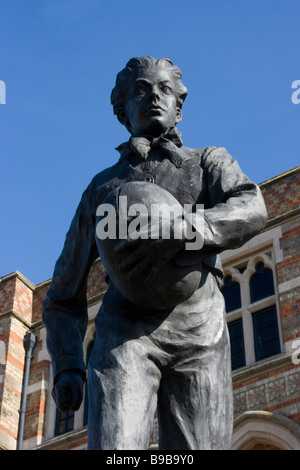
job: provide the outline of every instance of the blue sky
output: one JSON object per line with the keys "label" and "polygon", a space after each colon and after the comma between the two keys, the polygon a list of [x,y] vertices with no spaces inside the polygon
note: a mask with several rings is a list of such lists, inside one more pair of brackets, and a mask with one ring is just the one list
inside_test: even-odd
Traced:
{"label": "blue sky", "polygon": [[131,57],[147,55],[169,58],[180,67],[189,93],[183,108],[183,121],[178,125],[185,145],[190,147],[223,146],[239,161],[241,167],[250,178],[259,183],[299,165],[300,106],[292,103],[292,82],[300,79],[299,59],[300,55],[300,0],[153,0],[149,2],[140,0],[0,0],[0,79],[6,84],[6,105],[0,105],[0,145],[1,151],[0,192],[1,229],[0,236],[0,277],[17,270],[36,284],[51,278],[55,262],[61,251],[66,233],[82,193],[94,175],[117,161],[118,155],[114,148],[128,139],[128,134],[113,114],[109,98],[117,75]]}

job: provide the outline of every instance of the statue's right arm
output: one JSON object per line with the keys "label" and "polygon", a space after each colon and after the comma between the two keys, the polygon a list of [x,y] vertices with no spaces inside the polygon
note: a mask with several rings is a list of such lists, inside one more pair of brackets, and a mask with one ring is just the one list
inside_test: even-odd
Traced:
{"label": "statue's right arm", "polygon": [[85,378],[85,368],[83,357],[82,343],[88,322],[86,291],[88,274],[91,266],[98,256],[95,239],[95,223],[89,187],[83,195],[67,234],[62,252],[56,263],[51,285],[43,304],[43,319],[47,333],[47,347],[51,357],[55,386],[61,378],[63,374],[73,370],[79,377],[82,382]]}

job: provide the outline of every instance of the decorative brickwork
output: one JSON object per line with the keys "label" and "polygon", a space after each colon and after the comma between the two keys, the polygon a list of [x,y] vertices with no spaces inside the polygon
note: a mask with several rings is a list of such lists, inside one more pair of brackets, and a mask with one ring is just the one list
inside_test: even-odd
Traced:
{"label": "decorative brickwork", "polygon": [[285,343],[300,336],[300,232],[300,170],[298,166],[294,171],[288,172],[276,178],[261,185],[268,211],[270,223],[278,222],[283,219],[281,224],[282,236],[280,239],[280,245],[283,255],[283,259],[276,264],[276,272],[278,284],[288,286],[288,288],[280,293],[279,297],[283,339]]}
{"label": "decorative brickwork", "polygon": [[299,193],[300,181],[300,173],[299,167],[292,171],[287,172],[263,183],[261,186],[268,211],[269,220],[277,219],[281,216],[300,209]]}

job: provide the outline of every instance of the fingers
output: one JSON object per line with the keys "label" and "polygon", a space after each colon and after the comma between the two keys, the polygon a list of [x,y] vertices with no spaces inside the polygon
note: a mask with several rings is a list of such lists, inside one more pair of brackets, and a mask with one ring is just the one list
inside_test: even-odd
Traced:
{"label": "fingers", "polygon": [[60,410],[62,412],[66,412],[72,409],[73,402],[71,390],[62,390],[60,386],[56,385],[52,391],[52,395],[57,406]]}
{"label": "fingers", "polygon": [[160,225],[155,224],[149,225],[144,223],[137,231],[135,226],[131,231],[129,225],[129,230],[127,238],[122,239],[116,244],[115,248],[115,252],[120,252],[138,244],[142,240],[148,240],[152,238],[156,239],[159,238],[152,235],[155,233],[160,233],[159,230]]}
{"label": "fingers", "polygon": [[[147,275],[145,279],[145,285],[150,285],[154,280],[158,274],[161,268],[181,247],[177,240],[168,246],[162,239],[157,240],[151,240],[147,243],[141,243],[136,247],[136,240],[133,241],[132,246],[133,250],[127,254],[127,255],[119,265],[120,270],[125,271],[127,279],[131,279],[140,274],[148,269]],[[131,246],[130,242],[126,243],[126,247]]]}
{"label": "fingers", "polygon": [[128,272],[127,277],[129,279],[131,279],[139,274],[148,267],[151,262],[151,260],[147,257],[137,264]]}
{"label": "fingers", "polygon": [[[147,270],[145,269],[150,268],[150,273],[146,276],[145,281],[144,280],[145,285],[151,285],[157,276],[161,268],[165,263],[166,262],[159,260],[153,266],[153,262],[149,256],[147,256],[140,262],[133,267],[127,274],[127,278],[130,279],[142,273],[142,271]],[[151,269],[150,267],[151,264]]]}
{"label": "fingers", "polygon": [[137,247],[127,255],[125,259],[121,262],[120,267],[121,270],[127,270],[129,273],[130,269],[139,263],[143,262],[143,266],[144,266],[146,253],[146,247],[142,245],[141,245]]}
{"label": "fingers", "polygon": [[150,285],[154,281],[160,270],[163,265],[165,264],[166,260],[158,259],[153,260],[153,258],[150,254],[144,255],[144,250],[138,250],[138,249],[122,263],[122,269],[127,270],[127,278],[130,279],[140,274],[147,269],[151,271],[147,275],[145,279],[145,285]]}
{"label": "fingers", "polygon": [[140,241],[139,239],[135,239],[128,237],[124,239],[122,239],[116,244],[114,249],[116,253],[121,252],[131,247],[136,245]]}
{"label": "fingers", "polygon": [[83,396],[83,383],[82,379],[79,374],[74,373],[77,375],[62,374],[55,386],[52,392],[52,395],[56,404],[61,411],[64,412],[71,410],[76,412],[78,410],[81,404]]}
{"label": "fingers", "polygon": [[165,263],[164,261],[157,261],[154,266],[153,265],[150,272],[147,276],[145,280],[145,285],[151,285],[154,281],[158,274],[160,270]]}

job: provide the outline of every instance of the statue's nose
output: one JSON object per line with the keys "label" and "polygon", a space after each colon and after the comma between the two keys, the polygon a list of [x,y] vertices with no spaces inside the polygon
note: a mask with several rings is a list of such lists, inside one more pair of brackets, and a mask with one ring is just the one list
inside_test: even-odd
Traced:
{"label": "statue's nose", "polygon": [[158,87],[153,87],[150,93],[149,99],[150,98],[152,100],[159,100],[160,98],[159,92],[157,88]]}

